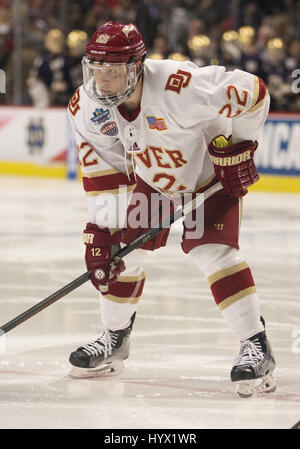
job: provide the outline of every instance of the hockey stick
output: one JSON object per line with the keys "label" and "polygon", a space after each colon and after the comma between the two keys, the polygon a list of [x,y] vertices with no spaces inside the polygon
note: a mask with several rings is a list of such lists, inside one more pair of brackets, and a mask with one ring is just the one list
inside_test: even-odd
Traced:
{"label": "hockey stick", "polygon": [[[218,191],[222,189],[222,184],[219,182],[209,188],[202,194],[198,195],[191,201],[184,206],[184,210],[180,209],[175,212],[172,216],[167,218],[158,228],[153,228],[149,230],[119,251],[114,257],[118,256],[122,258],[132,252],[133,250],[138,248],[163,230],[182,218],[183,214],[187,215],[193,210],[201,206],[204,202],[208,198]],[[0,329],[0,336],[8,332],[54,303],[89,280],[91,275],[91,271],[86,272],[74,280],[51,295],[5,324]]]}

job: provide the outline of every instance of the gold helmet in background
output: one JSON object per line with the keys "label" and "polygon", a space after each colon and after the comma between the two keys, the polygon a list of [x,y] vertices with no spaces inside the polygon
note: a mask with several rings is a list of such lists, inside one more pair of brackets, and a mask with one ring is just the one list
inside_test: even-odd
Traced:
{"label": "gold helmet in background", "polygon": [[82,57],[85,52],[86,45],[88,41],[88,36],[86,32],[82,30],[75,29],[68,33],[67,38],[67,47],[68,45],[70,55],[74,57]]}
{"label": "gold helmet in background", "polygon": [[54,54],[57,54],[62,53],[64,45],[64,36],[62,32],[58,29],[52,29],[46,34],[45,41],[45,46],[47,50]]}
{"label": "gold helmet in background", "polygon": [[169,59],[181,62],[187,61],[189,59],[188,56],[187,56],[180,52],[173,52],[175,53],[171,53],[168,55],[168,59]]}
{"label": "gold helmet in background", "polygon": [[253,27],[249,26],[241,26],[238,31],[239,35],[239,40],[243,46],[244,45],[247,46],[253,44],[253,43],[255,39],[255,30]]}
{"label": "gold helmet in background", "polygon": [[279,37],[274,37],[276,38],[269,39],[267,43],[266,50],[266,56],[267,60],[274,64],[279,64],[284,60],[285,56],[285,45],[283,40]]}
{"label": "gold helmet in background", "polygon": [[194,63],[200,67],[210,64],[219,64],[215,57],[216,51],[216,46],[214,41],[207,35],[202,34],[200,35],[196,35],[188,40],[188,47]]}
{"label": "gold helmet in background", "polygon": [[154,53],[149,53],[147,56],[148,59],[157,60],[163,60],[164,58],[164,56],[160,53],[152,52]]}
{"label": "gold helmet in background", "polygon": [[198,56],[203,57],[207,57],[211,55],[213,48],[212,42],[210,38],[206,35],[196,35],[189,39],[188,42],[188,47],[193,57],[197,57]]}

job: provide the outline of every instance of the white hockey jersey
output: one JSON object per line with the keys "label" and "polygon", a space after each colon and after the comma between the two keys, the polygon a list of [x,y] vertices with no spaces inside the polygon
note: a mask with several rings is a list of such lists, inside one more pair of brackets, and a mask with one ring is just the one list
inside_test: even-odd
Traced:
{"label": "white hockey jersey", "polygon": [[[222,134],[226,136],[232,135],[234,143],[246,139],[257,140],[261,151],[261,133],[269,108],[269,97],[265,85],[257,76],[238,70],[227,72],[223,66],[212,66],[199,68],[191,62],[178,62],[169,60],[155,61],[146,59],[144,67],[144,77],[140,108],[130,117],[123,106],[116,108],[106,108],[91,100],[85,93],[82,86],[73,95],[68,108],[69,115],[76,140],[82,172],[83,184],[88,198],[89,220],[103,226],[103,195],[119,195],[133,190],[135,184],[132,171],[136,172],[141,178],[155,189],[173,198],[179,193],[192,192],[209,183],[215,174],[207,149],[208,143],[215,137]],[[110,227],[118,227],[113,219]],[[125,186],[122,190],[118,189],[120,185]]]}

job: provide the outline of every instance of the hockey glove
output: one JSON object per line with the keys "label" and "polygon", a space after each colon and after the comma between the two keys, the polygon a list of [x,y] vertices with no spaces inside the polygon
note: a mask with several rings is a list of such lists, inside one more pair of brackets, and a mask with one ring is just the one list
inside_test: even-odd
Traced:
{"label": "hockey glove", "polygon": [[83,237],[85,245],[86,245],[85,258],[87,269],[91,271],[91,281],[97,290],[99,290],[104,294],[108,294],[109,284],[115,282],[120,273],[125,270],[125,265],[122,259],[114,256],[120,249],[119,244],[123,236],[123,231],[119,230],[112,234],[110,232],[108,228],[100,228],[95,224],[91,223],[87,223],[86,229],[84,230]]}
{"label": "hockey glove", "polygon": [[216,176],[223,186],[224,190],[232,197],[242,197],[248,192],[247,188],[259,180],[259,177],[253,158],[254,153],[257,147],[257,143],[250,140],[246,140],[235,144],[232,144],[231,136],[229,139],[221,135],[213,139],[208,146],[208,152],[213,163]]}

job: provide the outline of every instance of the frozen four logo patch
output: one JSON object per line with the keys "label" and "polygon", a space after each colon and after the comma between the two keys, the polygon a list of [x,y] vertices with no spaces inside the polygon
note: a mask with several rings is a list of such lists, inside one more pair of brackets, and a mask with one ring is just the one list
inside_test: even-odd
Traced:
{"label": "frozen four logo patch", "polygon": [[110,136],[115,136],[118,134],[118,130],[116,122],[108,122],[108,123],[102,126],[100,130],[102,134]]}
{"label": "frozen four logo patch", "polygon": [[93,122],[93,123],[99,125],[103,123],[108,120],[109,120],[110,116],[111,116],[110,113],[109,109],[104,110],[103,108],[97,108],[93,113],[93,117],[89,119]]}

